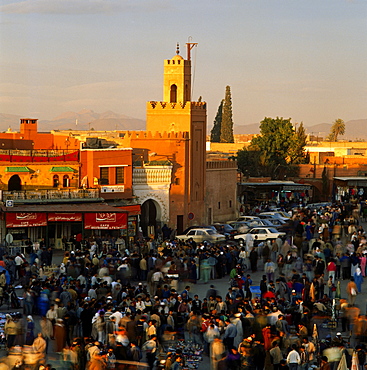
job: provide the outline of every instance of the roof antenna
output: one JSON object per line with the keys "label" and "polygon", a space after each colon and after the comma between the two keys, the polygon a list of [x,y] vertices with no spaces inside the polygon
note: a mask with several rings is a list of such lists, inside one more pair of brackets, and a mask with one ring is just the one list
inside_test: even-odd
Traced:
{"label": "roof antenna", "polygon": [[189,36],[188,41],[186,44],[187,48],[187,60],[191,60],[191,51],[193,48],[194,47],[198,45],[198,43],[194,43],[192,42],[192,38],[193,37]]}
{"label": "roof antenna", "polygon": [[178,56],[180,51],[179,50],[179,43],[177,42],[176,51],[176,53]]}

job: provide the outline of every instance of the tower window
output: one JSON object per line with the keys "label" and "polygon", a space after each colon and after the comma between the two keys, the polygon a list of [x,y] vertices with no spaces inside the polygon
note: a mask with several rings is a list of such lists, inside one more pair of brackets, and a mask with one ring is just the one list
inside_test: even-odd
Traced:
{"label": "tower window", "polygon": [[171,84],[170,97],[170,102],[172,103],[176,103],[177,101],[177,87],[174,83],[172,86]]}
{"label": "tower window", "polygon": [[232,208],[232,202],[233,201],[229,200],[229,208]]}
{"label": "tower window", "polygon": [[222,203],[218,202],[218,209],[220,209],[221,205],[221,204]]}

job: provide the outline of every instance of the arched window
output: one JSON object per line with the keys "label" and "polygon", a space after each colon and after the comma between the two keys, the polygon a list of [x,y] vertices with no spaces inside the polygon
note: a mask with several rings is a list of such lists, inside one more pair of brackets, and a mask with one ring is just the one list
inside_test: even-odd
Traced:
{"label": "arched window", "polygon": [[70,179],[68,175],[64,175],[63,178],[63,187],[70,187]]}
{"label": "arched window", "polygon": [[59,177],[58,175],[54,175],[53,178],[53,187],[55,188],[59,187]]}
{"label": "arched window", "polygon": [[171,84],[170,97],[170,102],[172,103],[176,103],[177,101],[177,87],[174,83],[172,86]]}

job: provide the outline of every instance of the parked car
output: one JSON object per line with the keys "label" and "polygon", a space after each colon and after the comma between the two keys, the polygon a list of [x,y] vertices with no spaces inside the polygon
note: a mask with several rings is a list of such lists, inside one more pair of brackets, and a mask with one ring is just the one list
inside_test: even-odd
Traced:
{"label": "parked car", "polygon": [[201,243],[205,241],[213,243],[219,241],[225,240],[226,239],[225,235],[219,233],[210,228],[196,228],[189,230],[186,234],[178,235],[177,234],[177,239],[184,241],[185,241],[191,238],[197,243]]}
{"label": "parked car", "polygon": [[237,232],[230,224],[216,223],[211,226],[214,226],[217,232],[226,236],[231,236],[237,234]]}
{"label": "parked car", "polygon": [[249,221],[257,219],[259,219],[259,217],[255,216],[241,216],[235,220],[229,221],[227,221],[227,224],[230,224],[234,222],[238,222]]}
{"label": "parked car", "polygon": [[248,221],[233,221],[230,225],[235,231],[236,229],[237,234],[242,234],[246,233],[251,230],[251,228]]}
{"label": "parked car", "polygon": [[261,212],[260,215],[267,215],[282,219],[286,221],[290,219],[290,215],[285,212],[279,211],[274,211],[270,212]]}
{"label": "parked car", "polygon": [[[247,233],[247,234],[251,234],[255,237],[256,234],[259,241],[265,241],[275,239],[279,237],[283,237],[287,234],[284,232],[280,232],[276,229],[271,227],[256,227],[252,229]],[[239,234],[239,235],[234,236],[234,239],[238,239],[239,241],[244,242],[246,237],[246,234]]]}
{"label": "parked car", "polygon": [[206,225],[208,226],[189,226],[188,228],[183,231],[181,235],[187,234],[190,230],[195,229],[211,229],[215,232],[216,232],[216,228],[215,227],[211,225],[210,226]]}

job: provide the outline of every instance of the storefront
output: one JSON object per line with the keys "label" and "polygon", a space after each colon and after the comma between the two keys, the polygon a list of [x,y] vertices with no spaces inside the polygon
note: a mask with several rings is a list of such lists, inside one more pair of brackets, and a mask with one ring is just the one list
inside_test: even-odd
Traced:
{"label": "storefront", "polygon": [[83,238],[98,236],[103,236],[118,237],[122,235],[127,235],[128,223],[128,211],[113,207],[104,203],[91,203],[89,204],[25,205],[21,205],[13,207],[3,207],[2,211],[5,216],[5,235],[9,234],[13,235],[13,243],[17,244],[21,244],[28,238],[35,242],[44,238],[48,245],[57,248],[62,248],[62,238],[69,239],[74,236],[79,235]]}
{"label": "storefront", "polygon": [[359,177],[355,176],[356,177],[334,177],[334,192],[333,197],[335,201],[339,201],[346,202],[359,199],[360,200],[367,200],[367,177],[363,176]]}
{"label": "storefront", "polygon": [[289,181],[269,181],[267,182],[256,182],[242,183],[238,184],[239,188],[238,193],[240,197],[239,201],[243,204],[248,204],[266,201],[272,201],[277,203],[288,202],[297,202],[303,201],[310,202],[312,199],[312,193],[313,185],[296,183]]}
{"label": "storefront", "polygon": [[128,212],[128,225],[127,229],[122,230],[122,235],[128,240],[128,244],[129,246],[133,245],[135,236],[138,234],[139,221],[139,217],[141,214],[141,206],[139,205],[128,205],[124,206],[118,207],[120,209]]}

